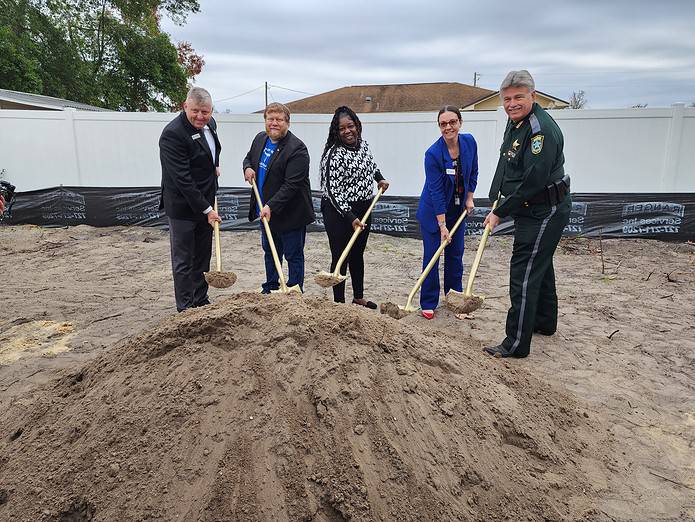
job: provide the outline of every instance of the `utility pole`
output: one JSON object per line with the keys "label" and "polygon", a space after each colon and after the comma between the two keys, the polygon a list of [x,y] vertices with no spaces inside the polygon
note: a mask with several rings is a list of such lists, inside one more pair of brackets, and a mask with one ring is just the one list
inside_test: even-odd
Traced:
{"label": "utility pole", "polygon": [[265,85],[265,104],[264,108],[267,107],[268,103],[268,83],[266,80]]}
{"label": "utility pole", "polygon": [[476,87],[477,85],[477,80],[480,79],[481,76],[480,73],[474,72],[473,82],[473,86]]}

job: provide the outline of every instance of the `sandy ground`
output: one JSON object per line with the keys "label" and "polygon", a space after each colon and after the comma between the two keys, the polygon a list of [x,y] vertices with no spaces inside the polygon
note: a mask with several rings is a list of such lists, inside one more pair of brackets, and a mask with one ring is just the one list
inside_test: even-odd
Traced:
{"label": "sandy ground", "polygon": [[[562,243],[555,258],[561,311],[558,334],[550,338],[534,337],[531,356],[526,360],[502,361],[478,359],[482,347],[500,342],[507,306],[507,264],[511,250],[510,237],[492,238],[481,265],[475,290],[487,296],[484,307],[465,320],[458,320],[441,306],[432,322],[413,314],[398,322],[398,334],[427,335],[475,359],[475,369],[485,378],[490,367],[509,372],[545,405],[557,393],[559,410],[573,403],[571,410],[586,412],[591,424],[586,430],[604,430],[607,454],[596,467],[584,466],[565,475],[565,480],[586,482],[593,493],[588,499],[592,512],[585,509],[558,511],[557,519],[571,519],[574,513],[591,513],[590,520],[695,520],[695,247],[691,244],[633,240],[567,240]],[[60,378],[96,361],[135,334],[146,334],[175,315],[167,233],[155,229],[74,227],[63,229],[0,226],[0,273],[4,274],[0,312],[0,412],[42,400]],[[367,246],[366,299],[403,302],[419,274],[421,249],[419,241],[372,235]],[[222,233],[223,269],[235,271],[239,280],[230,290],[211,290],[212,301],[234,303],[235,294],[258,291],[263,276],[258,233]],[[324,234],[308,234],[306,295],[319,316],[331,292],[316,285],[312,275],[328,267],[329,249]],[[0,482],[0,520],[11,500]],[[465,264],[469,267],[478,241],[474,238],[467,241]],[[397,516],[372,499],[371,506],[384,519]],[[342,305],[358,316],[376,313],[351,305]],[[2,426],[4,441],[16,436],[16,427]],[[603,438],[595,434],[590,441],[598,455]],[[547,513],[527,511],[529,520],[543,520]],[[248,306],[259,306],[249,295],[238,300]],[[324,321],[338,321],[339,315],[325,312]],[[353,518],[372,519],[359,510],[352,513]],[[524,402],[524,414],[535,415],[531,407]],[[514,514],[521,516],[524,504],[518,503]],[[312,314],[303,303],[303,314]],[[407,489],[399,494],[407,500]]]}

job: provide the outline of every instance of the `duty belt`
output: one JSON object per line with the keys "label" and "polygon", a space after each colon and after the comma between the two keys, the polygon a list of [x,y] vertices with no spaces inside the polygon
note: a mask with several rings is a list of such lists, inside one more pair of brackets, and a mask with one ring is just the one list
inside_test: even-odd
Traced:
{"label": "duty belt", "polygon": [[556,205],[562,201],[570,190],[570,179],[569,175],[566,175],[561,179],[551,183],[545,187],[541,191],[531,198],[523,203],[524,207],[541,204],[545,204],[551,206]]}

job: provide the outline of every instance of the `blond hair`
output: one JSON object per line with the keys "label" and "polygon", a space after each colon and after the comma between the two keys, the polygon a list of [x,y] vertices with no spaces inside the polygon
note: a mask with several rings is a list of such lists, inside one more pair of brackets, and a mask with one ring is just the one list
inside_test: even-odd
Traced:
{"label": "blond hair", "polygon": [[271,112],[280,113],[284,114],[285,118],[288,123],[290,122],[290,112],[288,108],[284,104],[275,102],[267,105],[263,113],[264,118],[266,118],[267,114]]}

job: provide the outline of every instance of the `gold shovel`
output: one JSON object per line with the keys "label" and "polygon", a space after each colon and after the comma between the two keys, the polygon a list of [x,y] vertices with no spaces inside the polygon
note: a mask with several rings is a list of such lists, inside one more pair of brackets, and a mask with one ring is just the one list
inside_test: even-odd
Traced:
{"label": "gold shovel", "polygon": [[[363,230],[360,226],[354,230],[351,238],[340,257],[333,272],[331,273],[324,271],[322,271],[315,275],[315,282],[322,287],[326,288],[334,286],[346,280],[347,275],[341,275],[340,270],[357,238]],[[383,193],[381,186],[372,202],[362,218],[361,222],[366,223],[377,201]]]}
{"label": "gold shovel", "polygon": [[[215,250],[216,258],[216,270],[214,271],[204,273],[205,281],[211,286],[218,288],[227,288],[231,286],[236,282],[237,278],[236,274],[233,272],[222,272],[221,263],[220,235],[219,230],[219,222],[215,221],[213,225],[214,231]],[[216,213],[218,212],[217,198],[215,198],[214,209]]]}
{"label": "gold shovel", "polygon": [[[261,217],[261,220],[264,226],[268,242],[270,246],[275,266],[279,276],[280,288],[279,290],[271,290],[272,293],[287,293],[294,292],[301,293],[301,289],[298,284],[288,288],[286,284],[284,275],[271,232],[269,225],[265,217]],[[255,179],[252,179],[252,186],[259,208],[261,210],[263,206]]]}
{"label": "gold shovel", "polygon": [[[391,302],[385,302],[380,305],[380,313],[387,314],[396,319],[400,319],[404,317],[409,313],[419,310],[419,307],[411,305],[415,295],[423,283],[425,279],[436,263],[444,250],[449,243],[448,241],[443,241],[423,271],[421,275],[412,289],[409,295],[405,306],[403,307]],[[450,235],[452,238],[463,221],[467,214],[467,210],[464,210],[450,230]]]}
{"label": "gold shovel", "polygon": [[[452,311],[456,313],[463,313],[467,314],[479,309],[484,300],[484,296],[472,294],[473,283],[479,267],[490,231],[489,223],[484,229],[469,276],[464,294],[451,289],[447,294],[446,299],[447,307]],[[499,195],[498,198],[493,204],[491,211],[494,211],[498,204],[499,200]]]}

